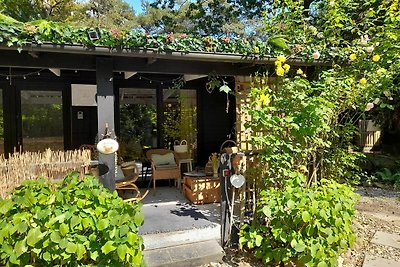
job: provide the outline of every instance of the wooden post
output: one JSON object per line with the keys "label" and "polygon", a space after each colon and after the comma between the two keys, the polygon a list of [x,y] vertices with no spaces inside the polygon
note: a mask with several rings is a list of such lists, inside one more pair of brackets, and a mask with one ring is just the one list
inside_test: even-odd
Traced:
{"label": "wooden post", "polygon": [[164,146],[164,135],[163,131],[164,117],[164,103],[163,97],[164,99],[163,92],[163,88],[159,84],[156,89],[156,101],[157,107],[156,105],[157,115],[157,144],[158,148],[163,148]]}
{"label": "wooden post", "polygon": [[[108,125],[108,130],[112,132],[112,137],[115,137],[114,112],[114,100],[113,77],[113,62],[112,58],[100,57],[96,57],[96,72],[97,94],[98,127],[98,139],[101,140],[105,131],[106,125]],[[109,169],[105,174],[100,173],[99,178],[101,183],[111,191],[115,190],[115,154],[111,154],[107,155],[99,153],[99,165],[103,164],[108,168],[98,168],[101,169]]]}

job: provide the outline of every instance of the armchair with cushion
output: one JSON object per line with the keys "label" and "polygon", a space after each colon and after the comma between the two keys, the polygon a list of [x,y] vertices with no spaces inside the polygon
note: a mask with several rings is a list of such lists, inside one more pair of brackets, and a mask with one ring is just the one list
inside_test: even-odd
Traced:
{"label": "armchair with cushion", "polygon": [[153,187],[155,191],[156,180],[164,180],[175,179],[177,182],[179,188],[181,181],[181,176],[179,164],[177,164],[177,159],[176,155],[173,150],[163,149],[151,149],[146,152],[146,156],[149,160],[151,162],[152,170]]}

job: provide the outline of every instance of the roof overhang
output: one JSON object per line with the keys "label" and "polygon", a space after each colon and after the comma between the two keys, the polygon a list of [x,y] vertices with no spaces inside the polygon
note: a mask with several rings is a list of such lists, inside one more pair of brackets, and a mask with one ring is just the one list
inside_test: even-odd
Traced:
{"label": "roof overhang", "polygon": [[[43,44],[37,44],[31,43],[21,47],[13,46],[0,45],[0,66],[10,66],[14,67],[76,69],[95,70],[95,58],[99,56],[114,57],[114,71],[133,71],[155,73],[198,74],[207,74],[213,70],[222,75],[237,75],[254,72],[261,66],[274,64],[276,59],[272,57],[259,58],[236,54],[223,53],[171,51],[166,52],[155,49],[124,48],[118,49],[99,46],[93,47],[88,47],[80,45],[60,45],[47,43]],[[311,62],[306,62],[297,58],[288,58],[287,62],[293,66],[331,66],[330,62],[315,61]]]}

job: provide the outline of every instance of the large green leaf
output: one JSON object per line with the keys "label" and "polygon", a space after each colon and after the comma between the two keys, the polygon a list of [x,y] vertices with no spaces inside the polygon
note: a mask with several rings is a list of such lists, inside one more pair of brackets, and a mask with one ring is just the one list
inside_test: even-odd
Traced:
{"label": "large green leaf", "polygon": [[84,245],[82,244],[77,244],[76,255],[77,253],[77,259],[79,260],[83,258],[83,257],[86,253],[86,249]]}
{"label": "large green leaf", "polygon": [[109,220],[107,219],[102,219],[97,223],[97,227],[99,231],[103,230],[109,226]]}
{"label": "large green leaf", "polygon": [[58,232],[54,231],[50,234],[50,240],[55,243],[59,243],[61,239],[61,237]]}
{"label": "large green leaf", "polygon": [[124,244],[120,245],[119,245],[117,249],[117,253],[120,259],[123,261],[125,260],[127,252],[127,246]]}
{"label": "large green leaf", "polygon": [[66,252],[72,254],[76,252],[77,250],[77,245],[71,242],[68,242],[68,243],[66,247]]}
{"label": "large green leaf", "polygon": [[26,245],[26,239],[22,239],[24,240],[17,241],[15,244],[15,251],[18,257],[27,251],[28,249]]}
{"label": "large green leaf", "polygon": [[304,222],[309,222],[311,219],[312,218],[309,212],[307,211],[303,211],[302,214],[302,218]]}
{"label": "large green leaf", "polygon": [[281,37],[272,37],[268,39],[268,43],[276,48],[283,50],[289,50],[289,48],[287,44],[287,40],[285,38]]}
{"label": "large green leaf", "polygon": [[62,236],[67,236],[65,235],[69,232],[69,228],[67,224],[62,223],[60,226],[60,232]]}
{"label": "large green leaf", "polygon": [[27,235],[27,243],[29,246],[34,247],[36,243],[40,241],[43,237],[42,232],[41,233],[40,228],[36,227],[37,228],[30,229]]}
{"label": "large green leaf", "polygon": [[115,250],[116,248],[114,245],[113,247],[114,241],[107,241],[106,244],[101,247],[101,251],[105,254],[107,255],[109,253]]}

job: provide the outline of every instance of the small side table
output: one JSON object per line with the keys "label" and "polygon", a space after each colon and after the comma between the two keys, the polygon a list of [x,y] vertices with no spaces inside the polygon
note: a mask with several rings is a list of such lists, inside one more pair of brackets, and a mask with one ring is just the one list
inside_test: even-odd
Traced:
{"label": "small side table", "polygon": [[187,172],[192,172],[192,165],[193,159],[180,159],[179,161],[180,167],[180,169],[182,164],[186,164],[187,168]]}

